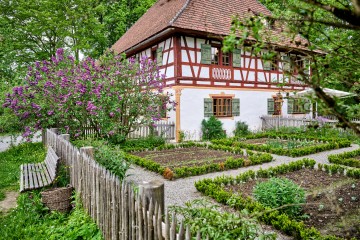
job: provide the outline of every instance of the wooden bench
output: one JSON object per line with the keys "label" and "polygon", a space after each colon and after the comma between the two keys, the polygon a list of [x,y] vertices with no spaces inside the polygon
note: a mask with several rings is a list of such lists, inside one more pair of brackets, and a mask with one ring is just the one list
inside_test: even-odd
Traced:
{"label": "wooden bench", "polygon": [[24,164],[20,166],[21,173],[20,178],[20,192],[22,192],[43,187],[48,186],[53,183],[57,175],[58,168],[59,162],[59,158],[51,146],[48,147],[46,158],[44,162],[40,163]]}

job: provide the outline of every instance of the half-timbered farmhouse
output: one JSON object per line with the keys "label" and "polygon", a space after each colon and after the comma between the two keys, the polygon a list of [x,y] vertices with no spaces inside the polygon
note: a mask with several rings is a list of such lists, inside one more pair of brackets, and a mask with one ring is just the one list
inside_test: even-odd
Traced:
{"label": "half-timbered farmhouse", "polygon": [[[246,16],[250,14],[257,14],[270,15],[270,11],[256,0],[159,0],[112,46],[112,50],[119,53],[125,52],[128,57],[140,58],[145,56],[156,60],[161,72],[166,75],[166,91],[172,94],[178,105],[174,111],[167,113],[166,119],[175,122],[176,132],[183,131],[188,138],[195,139],[201,139],[201,121],[213,115],[217,117],[222,122],[227,134],[231,135],[235,127],[235,122],[244,121],[254,130],[259,129],[261,124],[260,115],[283,115],[310,116],[311,105],[300,103],[295,99],[287,98],[287,93],[305,89],[305,85],[296,77],[296,68],[301,67],[309,72],[308,64],[302,53],[306,50],[306,42],[299,37],[295,39],[284,37],[280,33],[273,44],[273,48],[279,53],[272,61],[265,61],[258,55],[252,54],[253,50],[250,41],[247,47],[236,49],[231,53],[222,52],[222,39],[229,34],[232,15]],[[284,76],[283,71],[292,67],[294,73],[292,77]],[[275,28],[273,34],[278,34]],[[292,65],[288,62],[297,63]]]}

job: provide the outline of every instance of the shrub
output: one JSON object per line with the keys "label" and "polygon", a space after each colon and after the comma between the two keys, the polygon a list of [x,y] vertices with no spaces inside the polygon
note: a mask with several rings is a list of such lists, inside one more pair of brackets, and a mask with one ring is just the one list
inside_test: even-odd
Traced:
{"label": "shrub", "polygon": [[249,127],[246,122],[238,121],[237,123],[236,121],[236,126],[234,131],[234,135],[237,137],[239,137],[247,135],[250,133],[249,129],[248,129]]}
{"label": "shrub", "polygon": [[207,120],[202,120],[201,126],[202,134],[202,139],[204,140],[208,140],[225,138],[227,136],[222,128],[222,122],[213,116],[212,116]]}
{"label": "shrub", "polygon": [[260,225],[256,219],[251,219],[246,212],[237,214],[219,211],[219,207],[203,200],[195,200],[195,201],[186,203],[186,207],[172,207],[171,210],[181,215],[184,219],[185,224],[189,224],[192,235],[195,236],[199,230],[202,239],[219,239],[217,240],[238,239],[276,239],[276,235],[273,233],[266,233],[261,229]]}
{"label": "shrub", "polygon": [[268,181],[259,183],[255,186],[253,192],[255,199],[265,206],[273,208],[278,208],[287,205],[292,205],[282,208],[278,210],[287,214],[292,217],[296,217],[300,215],[301,211],[301,204],[305,203],[305,191],[299,186],[290,180],[283,178],[270,178]]}
{"label": "shrub", "polygon": [[121,152],[118,146],[114,147],[111,147],[107,145],[104,145],[97,148],[96,149],[95,154],[95,158],[97,162],[98,162],[111,172],[117,176],[118,176],[120,180],[124,179],[126,177],[126,173],[130,166],[130,162],[129,162],[125,160],[123,152]]}

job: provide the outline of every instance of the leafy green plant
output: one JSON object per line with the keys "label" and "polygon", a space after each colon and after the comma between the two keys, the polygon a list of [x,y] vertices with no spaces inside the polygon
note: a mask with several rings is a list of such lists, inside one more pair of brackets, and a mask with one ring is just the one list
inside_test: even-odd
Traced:
{"label": "leafy green plant", "polygon": [[264,239],[262,240],[271,239],[276,239],[276,234],[266,233],[262,230],[257,220],[249,217],[247,213],[244,212],[237,214],[219,211],[219,207],[203,200],[195,200],[195,201],[186,203],[185,207],[172,207],[171,211],[175,212],[184,218],[185,224],[189,224],[193,236],[195,236],[199,230],[203,240],[207,237],[210,239],[222,240],[235,239]]}
{"label": "leafy green plant", "polygon": [[254,198],[265,206],[273,208],[279,208],[279,212],[284,212],[288,215],[294,217],[298,217],[301,213],[301,204],[305,203],[305,191],[299,186],[290,180],[285,178],[278,178],[272,177],[268,181],[257,183],[253,190]]}
{"label": "leafy green plant", "polygon": [[222,128],[222,122],[213,116],[212,116],[207,120],[203,119],[201,123],[202,139],[204,140],[208,140],[225,138],[227,136]]}
{"label": "leafy green plant", "polygon": [[112,147],[107,145],[104,145],[97,148],[96,147],[95,154],[95,160],[105,167],[105,168],[109,170],[114,174],[119,177],[120,181],[126,177],[126,173],[130,166],[131,162],[125,160],[124,155],[125,154],[121,151],[119,146]]}
{"label": "leafy green plant", "polygon": [[245,136],[249,134],[250,134],[249,127],[247,123],[242,121],[239,121],[235,123],[235,125],[234,136],[237,137]]}
{"label": "leafy green plant", "polygon": [[41,203],[41,197],[38,190],[30,193],[21,194],[18,199],[18,207],[14,209],[6,215],[0,215],[0,226],[1,232],[0,239],[22,239],[26,240],[35,239],[45,240],[50,239],[102,239],[102,235],[100,231],[89,215],[86,214],[80,203],[78,198],[76,198],[74,210],[70,214],[65,214],[57,212],[49,212],[47,208]]}

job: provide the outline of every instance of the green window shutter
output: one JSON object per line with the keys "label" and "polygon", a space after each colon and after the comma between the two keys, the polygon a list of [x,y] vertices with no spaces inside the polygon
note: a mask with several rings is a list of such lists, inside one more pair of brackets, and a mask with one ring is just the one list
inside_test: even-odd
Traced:
{"label": "green window shutter", "polygon": [[209,117],[213,116],[213,99],[211,98],[205,98],[204,101],[204,117]]}
{"label": "green window shutter", "polygon": [[274,100],[273,98],[269,98],[268,100],[267,98],[267,105],[268,115],[273,115],[274,113],[275,107]]}
{"label": "green window shutter", "polygon": [[293,114],[294,104],[295,103],[294,99],[288,99],[287,106],[287,110],[288,114]]}
{"label": "green window shutter", "polygon": [[309,74],[310,76],[310,60],[305,58],[304,61],[304,74],[308,76]]}
{"label": "green window shutter", "polygon": [[311,101],[308,99],[307,99],[304,104],[304,112],[306,113],[310,113],[311,107]]}
{"label": "green window shutter", "polygon": [[282,55],[281,58],[282,64],[282,68],[283,72],[290,72],[290,65],[291,67],[290,61],[290,57],[287,55]]}
{"label": "green window shutter", "polygon": [[201,44],[201,63],[204,64],[211,64],[211,45],[207,44]]}
{"label": "green window shutter", "polygon": [[163,49],[164,48],[160,47],[156,49],[156,58],[157,66],[162,66],[163,54]]}
{"label": "green window shutter", "polygon": [[234,49],[232,55],[233,67],[241,67],[241,49]]}
{"label": "green window shutter", "polygon": [[264,60],[263,63],[263,69],[267,71],[270,71],[271,70],[271,66],[272,62],[268,60]]}
{"label": "green window shutter", "polygon": [[232,116],[240,116],[240,99],[236,98],[232,99]]}

